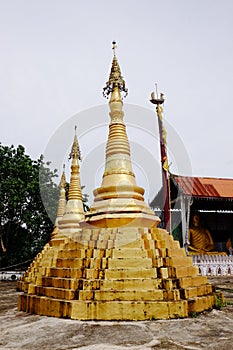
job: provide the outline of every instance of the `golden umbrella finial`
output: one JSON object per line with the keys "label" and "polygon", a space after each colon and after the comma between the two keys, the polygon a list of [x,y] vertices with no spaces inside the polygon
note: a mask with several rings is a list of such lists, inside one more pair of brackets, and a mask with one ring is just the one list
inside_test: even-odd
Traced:
{"label": "golden umbrella finial", "polygon": [[116,47],[117,49],[116,41],[113,41],[112,44],[113,45],[112,47],[114,55],[111,69],[109,79],[106,83],[106,85],[103,89],[103,93],[104,97],[108,98],[108,96],[113,90],[113,89],[117,87],[120,91],[120,92],[124,91],[125,92],[125,96],[123,97],[126,97],[128,93],[128,90],[125,85],[125,82],[121,74],[120,66],[119,65],[116,55]]}
{"label": "golden umbrella finial", "polygon": [[69,157],[69,159],[74,158],[78,157],[77,158],[81,161],[81,154],[78,142],[77,135],[77,125],[75,125],[75,133],[74,140],[71,151]]}

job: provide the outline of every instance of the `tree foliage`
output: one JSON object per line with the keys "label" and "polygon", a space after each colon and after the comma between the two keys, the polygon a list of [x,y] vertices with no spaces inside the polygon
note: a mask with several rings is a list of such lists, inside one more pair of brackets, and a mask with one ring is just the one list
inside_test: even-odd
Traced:
{"label": "tree foliage", "polygon": [[[0,267],[5,267],[23,262],[27,260],[32,260],[48,241],[53,228],[53,221],[56,215],[58,195],[59,191],[57,186],[53,180],[57,176],[56,170],[52,171],[49,168],[49,163],[44,163],[42,155],[38,160],[32,160],[25,152],[24,146],[19,145],[16,149],[13,145],[12,147],[4,146],[0,142]],[[43,202],[42,202],[40,190],[43,194]],[[45,207],[50,209],[46,212]]]}

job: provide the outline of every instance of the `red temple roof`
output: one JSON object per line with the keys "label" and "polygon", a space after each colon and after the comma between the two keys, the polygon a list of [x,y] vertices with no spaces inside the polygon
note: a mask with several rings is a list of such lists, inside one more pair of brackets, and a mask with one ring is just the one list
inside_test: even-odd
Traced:
{"label": "red temple roof", "polygon": [[208,197],[214,198],[218,198],[233,199],[233,179],[214,178],[200,177],[192,177],[186,176],[170,175],[175,181],[179,187],[182,191],[184,195],[203,198]]}

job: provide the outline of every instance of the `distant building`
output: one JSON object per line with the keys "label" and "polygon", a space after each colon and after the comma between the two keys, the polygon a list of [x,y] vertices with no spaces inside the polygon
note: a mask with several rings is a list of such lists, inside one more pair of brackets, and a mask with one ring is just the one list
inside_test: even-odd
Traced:
{"label": "distant building", "polygon": [[[190,221],[194,213],[198,213],[203,221],[203,225],[209,229],[213,238],[217,250],[222,251],[226,251],[226,242],[229,238],[233,239],[233,179],[182,176],[170,174],[169,178],[170,186],[171,227],[174,238],[179,240],[183,247],[187,241],[187,237]],[[153,209],[161,213],[162,220],[163,218],[162,188],[150,204]]]}
{"label": "distant building", "polygon": [[15,281],[20,279],[23,275],[25,271],[0,271],[0,281]]}

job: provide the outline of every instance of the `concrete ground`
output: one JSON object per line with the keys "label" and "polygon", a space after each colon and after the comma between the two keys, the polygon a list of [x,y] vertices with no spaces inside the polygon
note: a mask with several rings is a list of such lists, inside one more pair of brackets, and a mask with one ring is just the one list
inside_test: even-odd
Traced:
{"label": "concrete ground", "polygon": [[201,349],[222,350],[229,350],[233,348],[233,276],[227,277],[213,277],[209,278],[211,283],[224,293],[227,304],[220,310],[215,309],[192,318],[156,321],[122,322],[112,322],[76,321],[65,319],[60,319],[35,315],[31,315],[17,311],[17,295],[15,282],[0,282],[0,350],[4,349],[25,350],[41,350],[45,349],[52,350],[126,350],[131,349],[135,350],[176,349],[182,349],[197,350]]}

